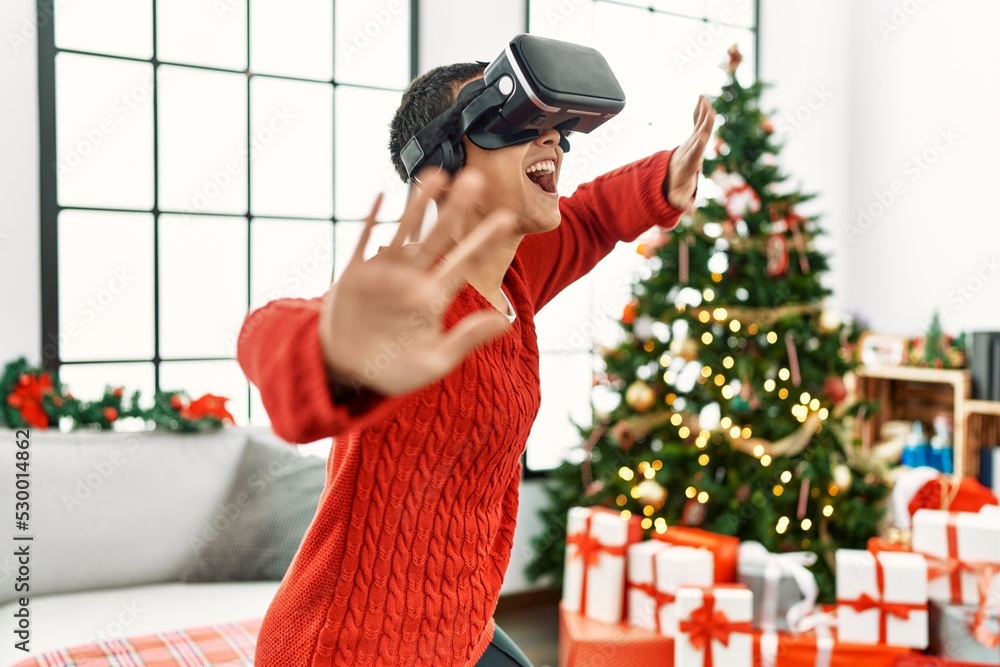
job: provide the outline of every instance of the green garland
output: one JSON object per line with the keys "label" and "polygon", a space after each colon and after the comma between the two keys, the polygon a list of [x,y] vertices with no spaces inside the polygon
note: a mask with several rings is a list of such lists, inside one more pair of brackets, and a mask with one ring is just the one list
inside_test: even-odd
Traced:
{"label": "green garland", "polygon": [[145,427],[187,433],[213,431],[234,423],[233,416],[224,408],[228,398],[209,394],[193,400],[185,391],[157,391],[154,395],[153,406],[147,409],[139,405],[140,391],[136,390],[127,395],[123,387],[107,385],[102,396],[93,402],[77,399],[60,381],[57,372],[30,365],[24,356],[6,364],[0,379],[0,426],[11,428],[44,428],[112,430],[115,424],[126,418],[138,419],[147,423]]}

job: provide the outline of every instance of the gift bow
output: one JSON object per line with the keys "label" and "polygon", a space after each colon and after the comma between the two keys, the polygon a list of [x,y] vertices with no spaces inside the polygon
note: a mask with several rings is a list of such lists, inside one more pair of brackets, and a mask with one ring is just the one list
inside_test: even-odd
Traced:
{"label": "gift bow", "polygon": [[739,551],[739,564],[763,568],[765,586],[762,603],[762,629],[766,632],[775,630],[777,613],[780,581],[782,574],[787,573],[792,577],[804,598],[790,607],[786,615],[789,627],[796,632],[798,624],[814,610],[818,596],[818,587],[815,576],[806,568],[815,564],[817,560],[816,553],[810,552],[770,553],[760,542],[749,541],[741,543]]}
{"label": "gift bow", "polygon": [[613,556],[625,556],[626,550],[626,545],[610,546],[602,543],[590,534],[592,515],[587,517],[583,531],[567,535],[567,546],[572,545],[577,546],[577,551],[573,556],[582,560],[584,568],[581,592],[580,615],[586,616],[587,598],[588,569],[597,564],[602,554],[607,554]]}
{"label": "gift bow", "polygon": [[724,612],[715,610],[715,597],[712,592],[704,591],[702,606],[692,612],[689,618],[680,622],[679,630],[688,636],[688,640],[695,649],[703,652],[704,659],[703,667],[714,667],[712,642],[717,641],[724,646],[728,646],[731,633],[751,633],[751,625],[749,621],[741,622],[731,622]]}
{"label": "gift bow", "polygon": [[873,554],[871,558],[875,560],[878,600],[864,592],[858,599],[852,600],[838,599],[838,605],[850,607],[859,613],[873,609],[879,609],[879,644],[887,644],[887,631],[888,617],[893,616],[905,620],[909,619],[911,611],[927,611],[927,603],[910,603],[888,602],[883,599],[885,594],[884,568],[878,556]]}
{"label": "gift bow", "polygon": [[[830,667],[835,643],[830,629],[837,625],[835,614],[815,612],[801,619],[795,632],[801,633],[816,630],[816,644],[817,650],[815,667]],[[766,667],[773,667],[773,664]]]}

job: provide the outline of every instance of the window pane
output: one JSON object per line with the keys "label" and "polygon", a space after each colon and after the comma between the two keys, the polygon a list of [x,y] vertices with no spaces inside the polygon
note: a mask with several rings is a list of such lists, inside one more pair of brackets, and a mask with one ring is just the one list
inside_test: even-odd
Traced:
{"label": "window pane", "polygon": [[333,20],[332,9],[333,3],[329,0],[250,0],[251,70],[256,73],[276,74],[328,81],[332,79],[333,64],[332,31]]}
{"label": "window pane", "polygon": [[405,88],[410,80],[410,3],[406,0],[341,0],[336,3],[336,80],[340,83],[353,83],[394,88]]}
{"label": "window pane", "polygon": [[162,61],[196,64],[229,69],[246,69],[247,6],[245,2],[206,2],[202,0],[171,0],[157,3],[157,56]]}
{"label": "window pane", "polygon": [[363,219],[369,212],[377,194],[384,191],[385,197],[379,215],[379,220],[396,221],[402,213],[408,189],[393,168],[387,148],[390,121],[401,99],[401,93],[369,90],[339,85],[336,92],[337,113],[336,118],[336,160],[337,190],[336,214],[339,219]]}
{"label": "window pane", "polygon": [[[359,241],[364,226],[364,222],[350,222],[338,221],[335,225],[335,280],[339,279],[346,265],[352,256]],[[365,254],[365,260],[373,257],[378,251],[380,246],[387,246],[395,235],[398,228],[398,223],[381,223],[374,226],[367,244]]]}
{"label": "window pane", "polygon": [[222,361],[162,362],[160,368],[160,388],[165,391],[184,390],[193,400],[207,393],[224,396],[229,399],[225,407],[233,416],[237,424],[242,426],[248,424],[248,383],[241,369],[235,359]]}
{"label": "window pane", "polygon": [[128,400],[135,389],[140,391],[139,406],[147,409],[152,407],[155,388],[154,366],[151,362],[147,363],[70,364],[61,365],[59,373],[61,380],[76,398],[84,400],[96,400],[102,397],[105,386],[109,385],[113,387],[124,386],[124,399]]}
{"label": "window pane", "polygon": [[529,7],[530,33],[535,35],[552,38],[589,46],[593,46],[595,6],[601,3],[589,2],[567,2],[563,0],[530,0]]}
{"label": "window pane", "polygon": [[158,73],[159,93],[159,206],[161,210],[190,212],[245,213],[247,200],[246,77],[239,74],[227,74],[184,67],[161,66]]}
{"label": "window pane", "polygon": [[635,271],[649,262],[635,251],[637,243],[619,243],[616,248],[597,264],[591,272],[593,288],[592,296],[595,311],[606,315],[595,328],[595,344],[611,347],[617,345],[622,339],[623,330],[618,323],[625,307],[631,296],[631,288]]}
{"label": "window pane", "polygon": [[[706,14],[707,9],[706,4],[709,0],[651,0],[651,5],[658,10],[699,18],[707,16],[714,18],[710,14]],[[728,0],[734,3],[742,2],[748,0]]]}
{"label": "window pane", "polygon": [[271,220],[256,218],[251,223],[251,290],[251,308],[256,308],[269,301],[280,298],[310,298],[322,295],[330,285],[333,266],[333,222]]}
{"label": "window pane", "polygon": [[148,214],[78,211],[61,211],[58,219],[59,303],[61,359],[69,361],[153,357],[153,243],[152,216]]}
{"label": "window pane", "polygon": [[279,80],[263,77],[254,77],[251,82],[251,142],[250,146],[252,187],[251,206],[255,215],[291,217],[332,217],[333,145],[333,85]]}
{"label": "window pane", "polygon": [[153,68],[149,64],[62,53],[56,56],[57,147],[58,199],[61,205],[115,208],[152,209],[153,200]]}
{"label": "window pane", "polygon": [[591,276],[583,277],[565,289],[543,308],[535,317],[539,351],[547,352],[575,350],[590,351],[592,347],[594,327],[601,323],[601,315],[595,317],[591,311],[591,295],[593,288]]}
{"label": "window pane", "polygon": [[160,356],[168,358],[234,356],[236,339],[247,312],[247,224],[245,219],[202,216],[162,215],[160,222]]}
{"label": "window pane", "polygon": [[74,0],[70,2],[55,0],[55,39],[57,47],[141,58],[152,58],[152,6],[150,0]]}
{"label": "window pane", "polygon": [[751,0],[706,0],[707,7],[706,12],[707,17],[711,20],[749,28],[754,27],[754,15],[755,3]]}
{"label": "window pane", "polygon": [[540,361],[541,391],[541,406],[527,443],[527,466],[535,470],[554,468],[563,460],[570,449],[580,444],[581,439],[578,431],[570,419],[583,426],[591,425],[592,419],[590,399],[593,376],[591,355],[584,353],[570,354],[542,354]]}

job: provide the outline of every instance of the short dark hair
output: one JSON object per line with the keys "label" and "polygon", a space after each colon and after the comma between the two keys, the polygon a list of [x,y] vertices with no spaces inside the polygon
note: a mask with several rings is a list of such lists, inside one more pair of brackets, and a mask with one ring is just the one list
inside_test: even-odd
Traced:
{"label": "short dark hair", "polygon": [[435,118],[453,105],[458,92],[458,85],[483,75],[484,65],[477,63],[459,63],[434,68],[413,80],[404,94],[400,104],[390,123],[390,135],[388,145],[393,165],[402,180],[408,184],[409,179],[400,155],[403,148],[412,137]]}

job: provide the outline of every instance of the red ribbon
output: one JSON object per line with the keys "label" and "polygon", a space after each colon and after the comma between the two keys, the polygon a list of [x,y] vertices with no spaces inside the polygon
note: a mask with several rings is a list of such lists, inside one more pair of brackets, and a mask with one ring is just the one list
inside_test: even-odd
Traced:
{"label": "red ribbon", "polygon": [[638,590],[653,598],[655,605],[654,614],[656,632],[661,633],[660,612],[663,606],[677,602],[675,594],[658,590],[656,583],[658,579],[656,565],[655,553],[652,557],[652,583],[635,583],[629,582],[627,588]]}
{"label": "red ribbon", "polygon": [[731,633],[751,633],[751,625],[750,621],[742,622],[731,622],[723,611],[715,611],[715,594],[705,590],[702,606],[691,613],[689,619],[682,620],[679,625],[679,630],[687,635],[689,641],[694,648],[703,652],[703,667],[714,667],[714,660],[712,642],[717,641],[724,646],[728,646]]}
{"label": "red ribbon", "polygon": [[927,611],[927,603],[905,603],[884,601],[884,569],[877,555],[872,554],[875,560],[878,594],[879,600],[867,594],[862,594],[857,600],[848,600],[838,599],[838,604],[849,607],[860,613],[872,609],[878,609],[880,622],[879,629],[879,644],[887,644],[887,622],[890,615],[905,620],[909,619],[911,611]]}
{"label": "red ribbon", "polygon": [[586,616],[587,598],[588,570],[598,562],[602,553],[614,556],[624,556],[626,552],[626,545],[614,546],[605,545],[590,534],[592,515],[587,517],[585,525],[582,532],[574,533],[567,536],[567,546],[575,545],[577,550],[573,557],[581,559],[584,567],[581,591],[580,615]]}

